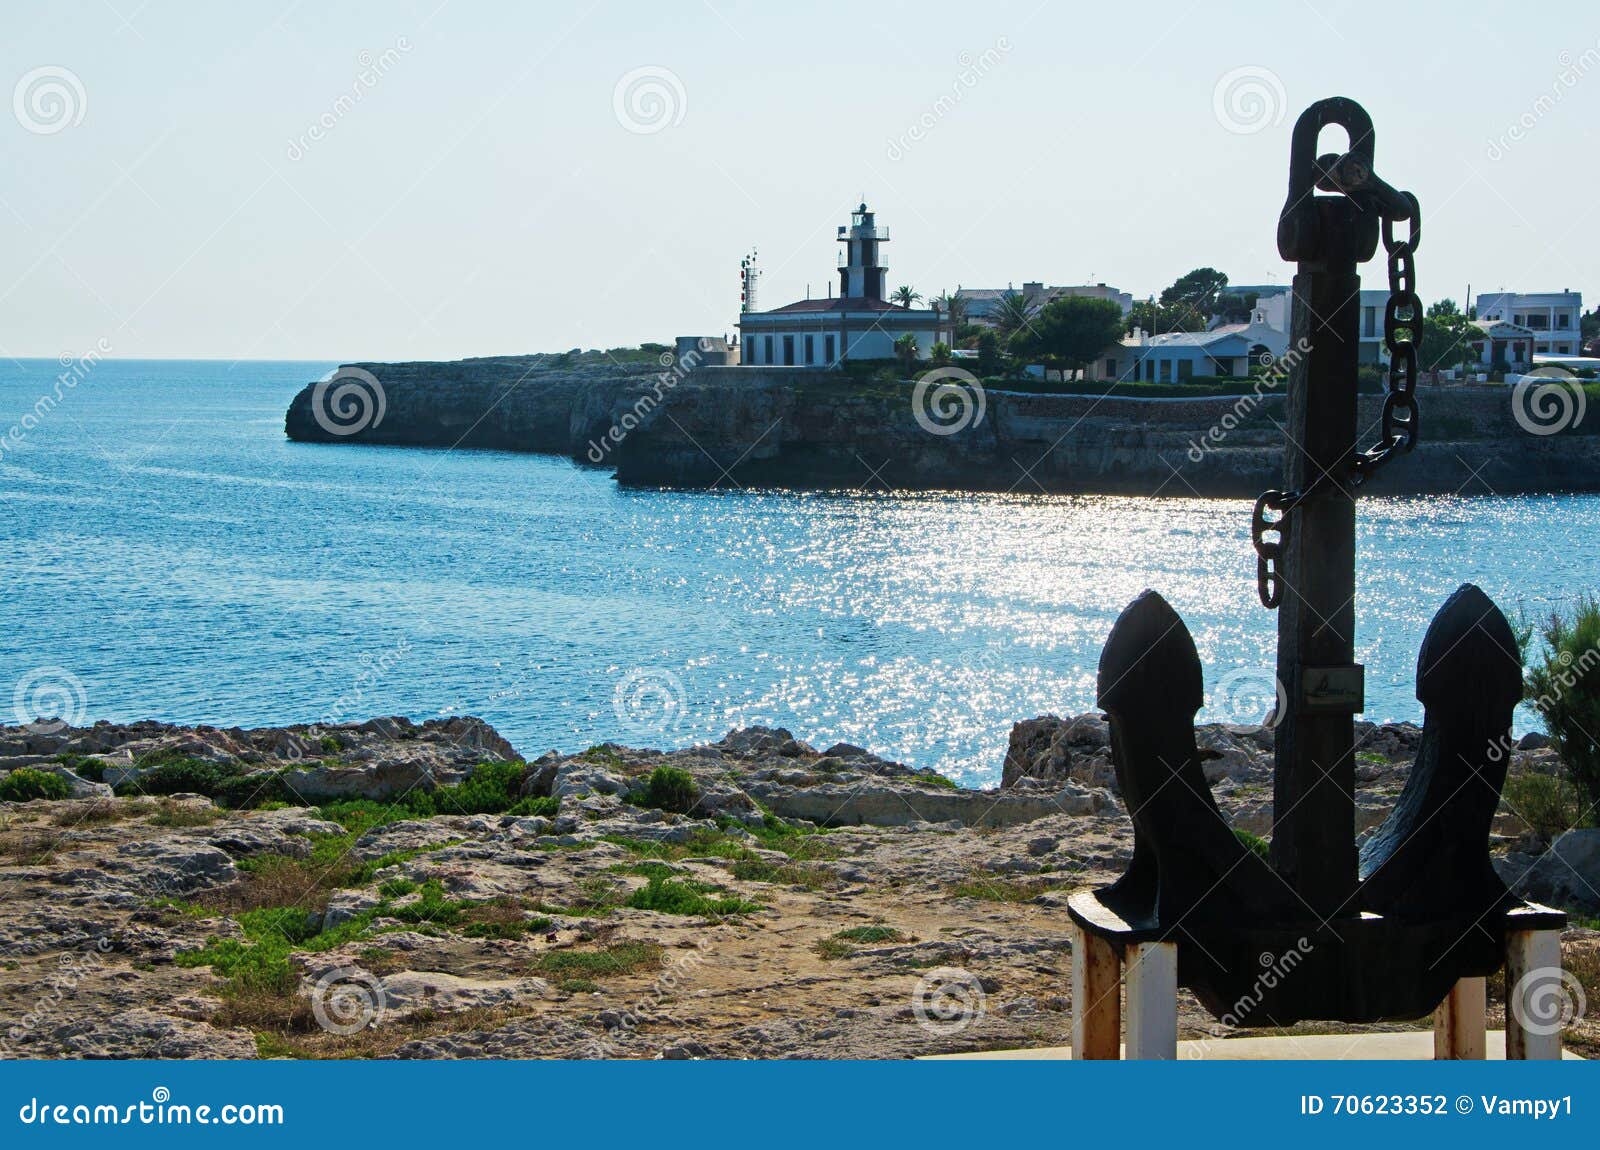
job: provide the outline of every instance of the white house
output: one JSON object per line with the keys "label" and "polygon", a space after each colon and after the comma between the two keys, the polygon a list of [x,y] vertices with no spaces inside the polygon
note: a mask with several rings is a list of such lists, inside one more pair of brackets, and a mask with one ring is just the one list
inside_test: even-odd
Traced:
{"label": "white house", "polygon": [[1360,313],[1358,363],[1364,365],[1387,365],[1389,358],[1384,336],[1384,331],[1389,295],[1386,290],[1363,290],[1360,294]]}
{"label": "white house", "polygon": [[955,295],[966,321],[984,326],[991,326],[1002,298],[1008,294],[1020,294],[1028,303],[1037,308],[1059,299],[1073,297],[1107,299],[1117,303],[1125,316],[1131,312],[1134,301],[1132,295],[1105,284],[1047,286],[1043,282],[1031,281],[1023,284],[1019,292],[1012,288],[959,288]]}
{"label": "white house", "polygon": [[[1247,376],[1252,356],[1258,356],[1264,347],[1259,341],[1260,329],[1252,330],[1253,325],[1231,325],[1225,328],[1202,332],[1176,332],[1153,336],[1138,331],[1105,353],[1088,374],[1095,381],[1138,380],[1150,382],[1182,382],[1198,376]],[[1287,347],[1287,337],[1283,335],[1283,346]]]}
{"label": "white house", "polygon": [[1582,355],[1581,320],[1583,312],[1581,292],[1564,291],[1527,294],[1508,292],[1480,293],[1477,299],[1477,320],[1482,324],[1488,322],[1506,323],[1533,333],[1532,355]]}
{"label": "white house", "polygon": [[[1365,365],[1386,364],[1388,359],[1384,339],[1384,324],[1388,293],[1384,290],[1362,290],[1359,298],[1358,345],[1358,363]],[[1285,349],[1291,330],[1293,294],[1289,285],[1229,285],[1229,293],[1255,293],[1257,297],[1252,322],[1259,322],[1282,334]],[[1273,355],[1282,355],[1281,351],[1274,349]]]}
{"label": "white house", "polygon": [[839,258],[839,295],[799,301],[765,312],[747,311],[740,316],[740,364],[746,366],[833,366],[844,360],[894,359],[896,341],[908,333],[916,339],[919,359],[928,357],[935,343],[953,341],[947,318],[934,309],[906,308],[884,299],[886,266],[881,247],[890,240],[888,229],[877,226],[874,213],[863,202],[851,217],[851,224],[838,228],[838,241],[846,245]]}
{"label": "white house", "polygon": [[1537,333],[1530,327],[1499,320],[1480,318],[1473,323],[1484,335],[1471,341],[1478,363],[1487,370],[1497,367],[1524,368],[1531,366],[1537,342]]}

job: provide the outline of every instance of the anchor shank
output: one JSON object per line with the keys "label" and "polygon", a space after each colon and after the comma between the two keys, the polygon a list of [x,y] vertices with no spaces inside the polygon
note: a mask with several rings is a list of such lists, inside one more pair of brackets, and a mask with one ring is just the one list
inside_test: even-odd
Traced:
{"label": "anchor shank", "polygon": [[1276,730],[1273,865],[1313,910],[1323,916],[1356,914],[1357,854],[1354,844],[1354,710],[1307,706],[1308,680],[1354,663],[1355,512],[1346,471],[1357,442],[1357,380],[1360,284],[1357,268],[1362,228],[1348,199],[1318,198],[1321,259],[1300,261],[1294,283],[1293,341],[1307,340],[1311,349],[1290,373],[1285,476],[1288,490],[1310,492],[1296,509],[1282,560],[1283,600],[1278,615],[1278,676],[1287,697],[1286,712]]}

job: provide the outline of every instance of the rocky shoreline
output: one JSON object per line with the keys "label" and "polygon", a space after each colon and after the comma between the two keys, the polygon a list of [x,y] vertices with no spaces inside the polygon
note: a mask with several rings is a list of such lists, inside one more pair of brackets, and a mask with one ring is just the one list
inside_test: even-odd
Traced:
{"label": "rocky shoreline", "polygon": [[[1252,496],[1282,478],[1282,395],[1165,400],[1029,394],[996,389],[916,410],[910,387],[857,380],[836,373],[713,366],[680,369],[671,357],[618,363],[587,353],[353,366],[374,380],[383,400],[333,413],[330,393],[310,383],[291,402],[284,424],[289,438],[309,442],[481,448],[561,454],[583,465],[614,469],[619,482],[637,486],[843,488]],[[1373,479],[1373,491],[1390,494],[1585,491],[1600,489],[1600,435],[1591,434],[1596,416],[1562,434],[1532,434],[1515,419],[1508,387],[1423,388],[1424,437],[1415,453]],[[1361,426],[1377,426],[1383,397],[1361,396]]]}
{"label": "rocky shoreline", "polygon": [[[141,723],[55,729],[0,727],[0,788],[43,787],[50,795],[0,804],[0,1036],[6,1057],[899,1057],[1068,1042],[1068,897],[1072,890],[1114,879],[1130,857],[1133,833],[1117,793],[1102,716],[1027,719],[1014,727],[999,788],[972,791],[845,743],[818,748],[782,729],[736,729],[714,744],[667,751],[606,745],[527,758],[477,718],[248,729]],[[1271,729],[1211,724],[1196,729],[1207,778],[1225,815],[1242,832],[1271,829]],[[1559,859],[1509,807],[1496,820],[1497,867],[1523,892],[1593,915],[1584,886],[1561,878],[1578,867],[1599,887],[1592,844],[1574,839]],[[1402,788],[1421,734],[1414,725],[1361,725],[1357,772],[1360,827],[1376,825]],[[1564,941],[1569,966],[1592,977],[1600,960],[1600,932],[1574,927]],[[1554,754],[1530,736],[1513,752],[1513,774],[1550,774]],[[1212,1020],[1185,994],[1183,1037],[1216,1034]],[[1569,1046],[1600,1049],[1600,1028],[1584,1019],[1568,1035]]]}

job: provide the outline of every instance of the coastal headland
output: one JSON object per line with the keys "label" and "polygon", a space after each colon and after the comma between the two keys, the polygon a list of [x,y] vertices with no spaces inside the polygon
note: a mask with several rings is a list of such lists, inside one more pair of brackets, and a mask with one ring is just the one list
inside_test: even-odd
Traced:
{"label": "coastal headland", "polygon": [[[561,454],[581,464],[614,470],[619,483],[644,486],[910,489],[1251,497],[1281,480],[1285,423],[1283,383],[1237,387],[1239,393],[1193,397],[1057,394],[950,383],[919,390],[915,382],[840,372],[676,364],[670,353],[621,361],[598,352],[439,362],[365,363],[342,368],[332,384],[307,384],[285,414],[286,435],[298,441],[490,449]],[[1420,389],[1424,430],[1417,450],[1373,479],[1371,491],[1390,494],[1494,494],[1600,490],[1600,412],[1551,430],[1506,385],[1449,384]],[[1364,440],[1376,439],[1383,397],[1366,393],[1359,398]],[[337,411],[340,383],[358,388]]]}

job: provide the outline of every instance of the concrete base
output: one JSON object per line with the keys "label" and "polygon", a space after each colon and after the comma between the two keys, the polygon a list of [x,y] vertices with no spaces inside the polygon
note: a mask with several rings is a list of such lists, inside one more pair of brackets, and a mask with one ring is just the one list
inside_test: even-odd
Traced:
{"label": "concrete base", "polygon": [[[1434,1060],[1434,1036],[1431,1030],[1383,1033],[1289,1036],[1260,1036],[1178,1042],[1178,1060],[1227,1060],[1250,1061],[1294,1060]],[[1027,1060],[1071,1059],[1071,1047],[1054,1047],[933,1056],[938,1059]],[[1506,1058],[1506,1032],[1496,1030],[1487,1032],[1486,1055],[1492,1061]],[[1564,1059],[1582,1060],[1577,1054],[1563,1052]]]}

